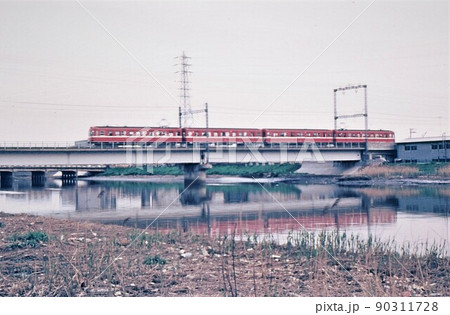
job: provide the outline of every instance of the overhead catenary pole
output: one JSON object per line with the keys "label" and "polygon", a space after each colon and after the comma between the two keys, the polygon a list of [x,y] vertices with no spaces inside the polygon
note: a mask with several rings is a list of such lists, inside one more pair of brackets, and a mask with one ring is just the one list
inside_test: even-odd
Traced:
{"label": "overhead catenary pole", "polygon": [[337,123],[338,118],[337,113],[337,97],[336,95],[337,89],[334,89],[334,125],[333,140],[335,148],[337,145],[336,137]]}
{"label": "overhead catenary pole", "polygon": [[364,100],[365,104],[364,105],[364,114],[363,114],[365,118],[365,150],[366,158],[368,157],[368,153],[369,149],[368,142],[369,135],[368,134],[369,127],[368,126],[368,112],[367,93],[367,85],[363,85],[364,91]]}
{"label": "overhead catenary pole", "polygon": [[[338,119],[349,118],[364,117],[365,121],[365,128],[364,132],[365,136],[365,140],[364,159],[368,159],[369,155],[368,154],[369,149],[368,144],[369,136],[368,129],[369,131],[368,122],[368,116],[367,85],[358,85],[356,86],[350,86],[339,88],[334,89],[334,129],[337,130],[338,123]],[[337,91],[355,90],[359,89],[364,89],[364,112],[355,114],[345,115],[338,115],[337,104]],[[334,137],[335,147],[337,144],[337,140],[335,134]]]}

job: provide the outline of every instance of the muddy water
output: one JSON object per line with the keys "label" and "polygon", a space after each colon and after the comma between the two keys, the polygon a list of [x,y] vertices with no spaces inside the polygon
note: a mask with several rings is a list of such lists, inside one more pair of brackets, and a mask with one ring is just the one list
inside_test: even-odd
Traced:
{"label": "muddy water", "polygon": [[182,183],[110,182],[88,182],[80,181],[75,185],[66,186],[57,181],[50,181],[41,187],[33,187],[24,183],[16,185],[12,188],[0,190],[0,211],[12,213],[25,213],[77,220],[87,220],[104,223],[125,225],[153,229],[161,231],[178,230],[215,235],[227,233],[258,235],[272,235],[282,242],[289,234],[304,230],[312,231],[333,230],[356,234],[363,238],[373,235],[383,240],[394,240],[399,244],[410,243],[414,246],[427,243],[445,244],[448,253],[450,196],[450,186],[359,188],[344,188],[334,185],[265,184],[263,188],[258,184],[215,184],[200,188],[191,188],[183,193],[184,188]]}

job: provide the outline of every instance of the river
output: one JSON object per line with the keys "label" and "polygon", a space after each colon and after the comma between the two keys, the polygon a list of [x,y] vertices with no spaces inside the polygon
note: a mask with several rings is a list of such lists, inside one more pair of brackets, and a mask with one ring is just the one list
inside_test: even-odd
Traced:
{"label": "river", "polygon": [[420,246],[435,243],[446,247],[448,254],[450,195],[450,186],[358,187],[342,187],[335,185],[312,185],[285,183],[259,184],[255,183],[237,184],[210,184],[205,187],[184,189],[183,183],[163,183],[110,181],[106,182],[81,180],[75,185],[62,185],[61,181],[51,180],[41,187],[33,187],[25,182],[17,184],[12,188],[0,190],[0,211],[11,213],[23,213],[75,220],[86,220],[108,224],[115,224],[140,227],[165,232],[173,230],[214,235],[226,234],[272,236],[283,243],[290,234],[305,230],[315,232],[334,230],[366,238],[372,235],[384,241],[394,241],[400,245]]}

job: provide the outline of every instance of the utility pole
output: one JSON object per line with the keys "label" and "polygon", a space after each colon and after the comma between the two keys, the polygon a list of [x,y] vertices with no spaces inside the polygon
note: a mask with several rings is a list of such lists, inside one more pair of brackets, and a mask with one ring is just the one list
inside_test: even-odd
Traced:
{"label": "utility pole", "polygon": [[205,103],[205,107],[206,121],[206,139],[207,137],[206,144],[206,163],[209,163],[209,118],[208,103]]}
{"label": "utility pole", "polygon": [[188,63],[190,57],[186,56],[183,50],[182,56],[177,57],[179,61],[180,70],[175,73],[180,73],[180,81],[179,79],[180,86],[179,88],[180,94],[179,94],[182,106],[183,106],[183,111],[180,107],[180,127],[187,127],[191,124],[193,119],[190,101],[190,87],[189,76],[192,72],[188,68],[192,65]]}
{"label": "utility pole", "polygon": [[445,131],[442,135],[442,142],[444,153],[444,162],[447,162],[447,154],[446,139],[446,134]]}

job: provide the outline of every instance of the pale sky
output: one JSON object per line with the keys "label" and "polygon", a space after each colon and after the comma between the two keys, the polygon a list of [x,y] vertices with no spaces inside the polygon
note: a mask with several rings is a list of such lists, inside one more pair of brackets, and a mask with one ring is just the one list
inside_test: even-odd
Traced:
{"label": "pale sky", "polygon": [[[415,129],[415,136],[440,136],[444,131],[450,136],[449,119],[449,6],[447,1],[345,1],[115,1],[52,1],[0,1],[0,142],[21,141],[71,141],[85,139],[91,125],[156,126],[164,119],[174,126],[178,125],[178,76],[175,57],[184,51],[191,58],[191,101],[193,109],[200,109],[206,101],[210,107],[210,126],[215,127],[294,128],[333,128],[333,89],[349,85],[368,84],[369,128],[374,129],[389,129],[395,131],[398,140],[409,136],[410,127]],[[344,113],[362,112],[363,93],[338,94],[338,104]],[[361,127],[362,120],[345,120],[339,126],[349,128]],[[204,117],[198,115],[196,126],[204,126]],[[272,104],[275,99],[298,77],[296,81]],[[268,110],[254,121],[267,106]],[[352,22],[366,8],[365,12]]]}

